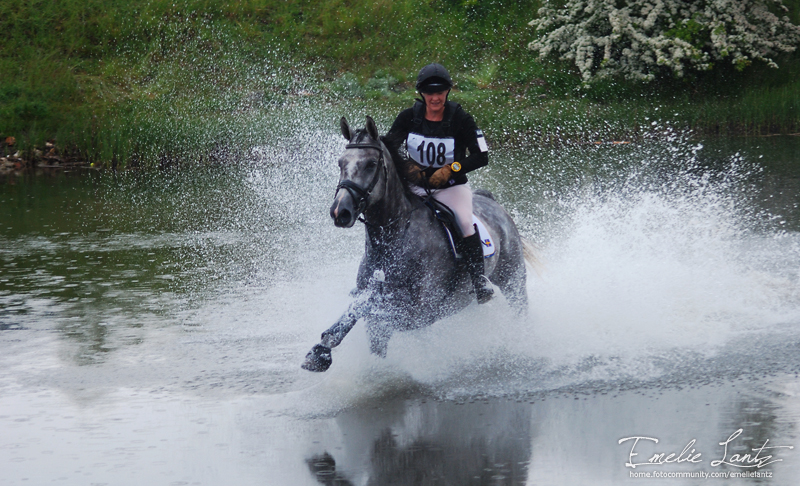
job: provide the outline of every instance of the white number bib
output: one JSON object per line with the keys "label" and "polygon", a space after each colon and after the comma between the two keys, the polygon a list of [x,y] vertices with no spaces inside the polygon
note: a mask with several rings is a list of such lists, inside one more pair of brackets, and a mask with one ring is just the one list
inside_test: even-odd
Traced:
{"label": "white number bib", "polygon": [[450,164],[454,161],[454,154],[455,142],[453,138],[441,138],[429,137],[413,132],[408,134],[407,143],[408,153],[415,162],[421,166],[439,168],[445,165]]}

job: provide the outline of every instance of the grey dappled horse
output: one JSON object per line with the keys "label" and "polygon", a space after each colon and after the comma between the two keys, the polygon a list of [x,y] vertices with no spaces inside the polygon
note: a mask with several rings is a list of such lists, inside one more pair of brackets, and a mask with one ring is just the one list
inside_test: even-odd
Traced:
{"label": "grey dappled horse", "polygon": [[[341,119],[341,132],[349,142],[339,160],[340,178],[330,212],[336,226],[350,229],[362,213],[366,231],[365,253],[359,268],[353,302],[336,323],[323,333],[320,341],[307,355],[302,368],[312,371],[326,371],[331,364],[331,348],[338,346],[360,318],[364,318],[372,352],[384,357],[392,332],[422,328],[463,309],[474,300],[473,286],[466,271],[455,258],[441,223],[420,197],[410,192],[396,169],[396,162],[380,138],[374,121],[367,116],[365,129],[352,130],[345,119]],[[509,303],[521,314],[527,307],[525,257],[524,245],[512,219],[487,191],[475,191],[473,200],[474,212],[484,223],[494,240],[496,253],[485,261],[485,275],[498,286]]]}

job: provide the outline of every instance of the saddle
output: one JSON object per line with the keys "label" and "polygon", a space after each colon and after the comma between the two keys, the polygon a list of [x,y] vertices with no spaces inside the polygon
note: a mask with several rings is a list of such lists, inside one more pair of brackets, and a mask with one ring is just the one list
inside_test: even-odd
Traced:
{"label": "saddle", "polygon": [[[464,238],[463,232],[457,222],[454,212],[446,205],[431,196],[422,197],[424,203],[434,214],[437,219],[441,224],[446,234],[455,259],[459,260],[463,257],[458,250],[459,246],[456,239],[460,240]],[[476,227],[481,239],[484,257],[485,259],[491,257],[496,253],[496,249],[490,234],[481,220],[473,213],[472,217],[473,223]]]}

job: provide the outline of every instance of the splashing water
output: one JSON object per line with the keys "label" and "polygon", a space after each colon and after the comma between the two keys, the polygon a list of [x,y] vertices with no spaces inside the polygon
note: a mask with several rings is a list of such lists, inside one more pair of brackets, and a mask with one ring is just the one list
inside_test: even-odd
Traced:
{"label": "splashing water", "polygon": [[[327,216],[337,177],[335,160],[344,143],[335,130],[333,111],[307,108],[300,131],[295,123],[275,132],[247,158],[231,166],[100,178],[87,187],[98,199],[91,212],[64,213],[68,227],[52,237],[45,226],[4,242],[7,260],[25,260],[13,293],[0,296],[7,309],[20,308],[0,321],[5,326],[69,329],[65,343],[79,342],[79,350],[66,353],[96,364],[137,351],[130,344],[159,341],[154,330],[179,324],[180,333],[202,357],[193,357],[215,372],[198,375],[187,366],[193,389],[208,390],[220,382],[232,393],[310,393],[323,396],[333,410],[377,396],[418,395],[452,398],[538,394],[567,387],[624,386],[650,380],[681,382],[699,379],[698,365],[708,374],[740,374],[735,361],[767,351],[775,355],[795,340],[798,320],[798,258],[796,178],[782,178],[780,166],[770,166],[770,148],[730,149],[704,146],[674,133],[657,133],[638,143],[623,145],[583,145],[498,151],[491,165],[471,177],[473,186],[489,188],[514,217],[522,233],[538,247],[539,266],[529,271],[530,314],[525,318],[513,317],[501,298],[485,306],[474,306],[427,329],[394,335],[385,361],[370,356],[361,325],[334,353],[334,366],[323,378],[300,371],[298,364],[309,347],[346,307],[363,247],[363,231],[335,229]],[[66,251],[78,262],[83,252],[120,263],[109,266],[37,271],[37,258]],[[96,293],[41,293],[33,287],[47,279],[77,288],[95,278]],[[51,204],[42,199],[36,218],[52,218]],[[121,295],[130,296],[116,305],[95,305]],[[145,323],[138,317],[143,301],[149,307]],[[782,368],[797,368],[795,361],[787,356]],[[768,367],[753,363],[749,372],[764,372]],[[136,261],[154,262],[146,269],[132,264]]]}
{"label": "splashing water", "polygon": [[[702,144],[690,143],[676,136],[644,141],[641,145],[606,151],[583,147],[541,151],[528,158],[518,153],[505,153],[472,184],[491,188],[517,219],[522,233],[539,245],[540,266],[529,274],[530,313],[525,319],[514,318],[500,302],[473,308],[422,331],[395,336],[384,364],[367,358],[363,335],[334,353],[342,371],[333,370],[333,376],[357,375],[352,384],[356,402],[393,382],[386,393],[426,393],[445,398],[528,395],[566,387],[605,386],[649,382],[680,384],[713,377],[774,371],[774,363],[760,365],[756,358],[743,369],[736,362],[765,353],[785,354],[785,340],[796,340],[800,311],[798,287],[798,234],[780,229],[785,217],[773,213],[786,207],[765,207],[764,168],[741,154],[704,157]],[[787,356],[782,369],[798,369],[796,360]],[[341,393],[342,383],[337,382],[321,394]]]}

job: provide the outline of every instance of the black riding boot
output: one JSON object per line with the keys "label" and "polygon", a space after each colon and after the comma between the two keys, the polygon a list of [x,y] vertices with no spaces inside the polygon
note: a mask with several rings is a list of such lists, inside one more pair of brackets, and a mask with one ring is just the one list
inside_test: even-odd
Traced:
{"label": "black riding boot", "polygon": [[478,303],[481,304],[488,302],[492,298],[494,291],[490,281],[484,274],[484,258],[482,244],[479,234],[476,229],[476,233],[461,240],[461,248],[464,263],[472,281]]}

